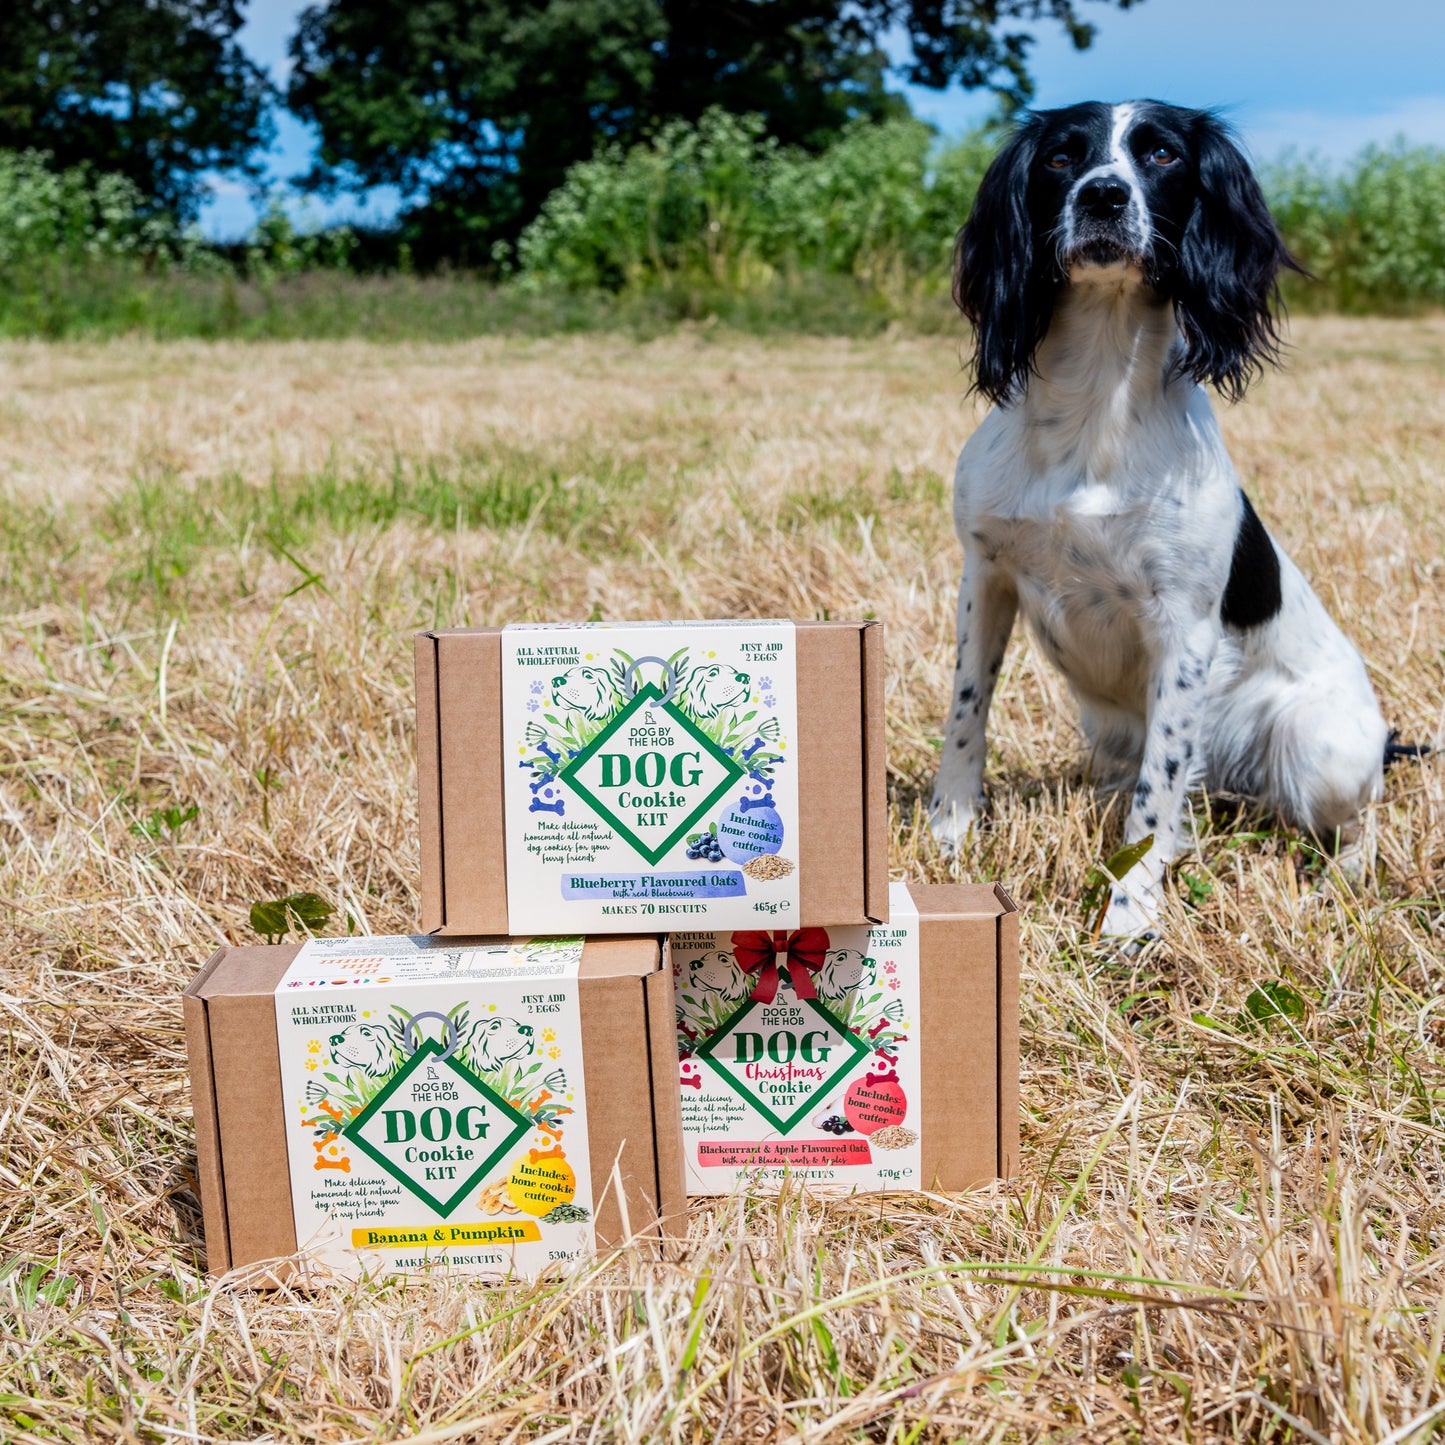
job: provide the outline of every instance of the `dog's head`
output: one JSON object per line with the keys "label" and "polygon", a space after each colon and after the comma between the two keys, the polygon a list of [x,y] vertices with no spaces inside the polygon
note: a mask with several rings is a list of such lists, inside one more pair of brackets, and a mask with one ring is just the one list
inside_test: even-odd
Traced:
{"label": "dog's head", "polygon": [[620,700],[620,694],[613,678],[605,669],[585,666],[575,666],[552,679],[553,695],[559,707],[580,711],[591,720],[600,721],[608,717]]}
{"label": "dog's head", "polygon": [[837,1000],[859,985],[863,980],[869,961],[860,951],[845,949],[829,949],[826,954],[825,963],[817,982],[818,992],[827,998]]}
{"label": "dog's head", "polygon": [[751,677],[726,664],[706,664],[693,669],[686,684],[686,694],[696,716],[703,719],[712,719],[723,708],[731,705],[746,697]]}
{"label": "dog's head", "polygon": [[719,994],[725,1002],[739,1002],[748,992],[750,985],[746,975],[736,964],[733,955],[715,950],[690,961],[688,982],[691,986]]}
{"label": "dog's head", "polygon": [[396,1040],[387,1026],[355,1023],[347,1026],[340,1032],[330,1036],[331,1055],[334,1061],[348,1068],[360,1069],[370,1077],[379,1078],[390,1072],[393,1061]]}
{"label": "dog's head", "polygon": [[471,1066],[481,1073],[494,1073],[511,1059],[531,1053],[534,1047],[533,1028],[510,1018],[500,1016],[481,1020],[472,1027],[465,1042],[464,1051]]}
{"label": "dog's head", "polygon": [[993,402],[1007,404],[1021,397],[1061,289],[1092,284],[1146,286],[1162,303],[1172,303],[1186,343],[1177,370],[1237,400],[1265,362],[1278,358],[1276,277],[1282,268],[1299,270],[1280,237],[1250,166],[1222,121],[1212,113],[1147,100],[1115,105],[1095,102],[1027,115],[989,168],[956,245],[954,298],[976,329],[976,388]]}

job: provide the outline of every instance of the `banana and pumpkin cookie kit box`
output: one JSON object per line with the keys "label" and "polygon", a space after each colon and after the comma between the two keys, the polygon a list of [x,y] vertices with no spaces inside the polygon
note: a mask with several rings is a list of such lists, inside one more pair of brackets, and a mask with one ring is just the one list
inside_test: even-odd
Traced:
{"label": "banana and pumpkin cookie kit box", "polygon": [[345,1275],[411,1272],[435,1266],[484,1275],[530,1274],[635,1234],[677,1226],[685,1208],[672,1027],[672,980],[662,940],[655,936],[516,940],[397,937],[313,939],[303,945],[222,948],[185,991],[184,1006],[208,1261],[213,1272],[296,1254]]}
{"label": "banana and pumpkin cookie kit box", "polygon": [[445,934],[666,931],[864,925],[887,918],[887,868],[882,629],[878,623],[747,622],[534,625],[421,633],[415,647],[424,931]]}
{"label": "banana and pumpkin cookie kit box", "polygon": [[763,1184],[786,1177],[843,1189],[954,1191],[1015,1172],[1018,1148],[1018,917],[1012,901],[996,886],[893,884],[886,926],[673,933],[671,943],[687,1189],[692,1195],[730,1193],[741,1180]]}

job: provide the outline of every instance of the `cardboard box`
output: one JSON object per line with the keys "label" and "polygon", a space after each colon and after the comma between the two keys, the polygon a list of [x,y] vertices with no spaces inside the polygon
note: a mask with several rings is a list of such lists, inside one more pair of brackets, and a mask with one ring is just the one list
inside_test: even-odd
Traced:
{"label": "cardboard box", "polygon": [[701,1195],[731,1192],[740,1181],[774,1183],[785,1176],[850,1190],[958,1190],[1016,1172],[1018,1150],[1018,916],[1012,901],[996,886],[895,884],[887,925],[780,933],[673,934],[672,945],[688,1192]]}
{"label": "cardboard box", "polygon": [[[599,1245],[679,1223],[685,1207],[666,942],[653,935],[580,940],[312,940],[304,957],[298,945],[229,947],[218,950],[184,993],[184,1010],[208,1261],[212,1273],[306,1251],[339,1269],[408,1269],[446,1249],[454,1265],[480,1273],[532,1272],[537,1256],[566,1256]],[[319,1189],[342,1222],[298,1242],[298,1222],[317,1218]],[[542,1218],[553,1199],[586,1201],[589,1223],[570,1205],[565,1229]],[[567,1156],[587,1159],[586,1177],[567,1179]],[[433,1226],[444,1231],[414,1249],[415,1239]],[[423,1182],[433,1171],[451,1182]]]}
{"label": "cardboard box", "polygon": [[[797,898],[776,921],[790,926],[864,924],[887,917],[887,863],[882,630],[878,623],[796,623],[790,634],[796,669],[796,744],[780,774],[796,792],[796,876],[777,888],[792,887]],[[518,786],[518,739],[503,735],[504,630],[481,629],[422,633],[415,643],[423,915],[422,928],[442,934],[519,933],[516,902],[509,910],[506,796]],[[663,901],[620,904],[614,920],[604,917],[579,925],[550,916],[535,927],[593,932],[654,927],[662,931],[686,926],[686,905]],[[767,884],[742,881],[742,870],[723,863],[720,871],[734,880],[739,907],[766,908]],[[647,651],[666,656],[691,624],[656,624],[659,639]],[[670,852],[679,876],[699,865],[676,836]],[[557,686],[565,679],[544,666],[535,676],[534,689]],[[560,708],[534,707],[538,719],[557,723]],[[726,919],[730,926],[755,926],[753,916]],[[557,807],[545,788],[535,806]],[[568,796],[569,821],[583,806]],[[732,806],[755,806],[765,798],[739,799]],[[548,900],[528,894],[526,902],[543,908]],[[771,693],[753,703],[774,702]]]}

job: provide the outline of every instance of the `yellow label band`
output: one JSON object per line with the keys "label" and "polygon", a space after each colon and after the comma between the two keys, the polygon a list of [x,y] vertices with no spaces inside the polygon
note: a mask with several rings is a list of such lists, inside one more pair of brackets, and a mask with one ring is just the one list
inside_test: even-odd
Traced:
{"label": "yellow label band", "polygon": [[508,1244],[539,1241],[541,1235],[536,1221],[529,1219],[520,1221],[453,1223],[432,1226],[355,1228],[350,1234],[353,1248],[388,1249],[443,1248],[457,1246],[487,1244]]}

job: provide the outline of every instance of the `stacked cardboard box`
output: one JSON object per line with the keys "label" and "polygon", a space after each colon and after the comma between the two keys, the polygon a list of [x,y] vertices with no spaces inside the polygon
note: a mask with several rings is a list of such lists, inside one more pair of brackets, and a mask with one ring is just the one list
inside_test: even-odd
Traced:
{"label": "stacked cardboard box", "polygon": [[233,947],[219,949],[186,991],[184,1001],[208,1256],[212,1270],[292,1256],[299,1247],[333,1268],[399,1269],[441,1259],[476,1272],[527,1271],[682,1213],[679,1106],[672,1080],[671,981],[659,938],[643,935],[525,943],[400,937],[317,940],[308,945]]}
{"label": "stacked cardboard box", "polygon": [[[883,919],[887,908],[887,816],[883,706],[883,634],[879,623],[788,623],[781,644],[766,641],[778,624],[699,629],[609,629],[585,633],[524,633],[537,660],[515,710],[508,707],[503,648],[511,628],[426,632],[416,639],[417,736],[422,856],[423,929],[448,934],[537,932],[555,928],[565,900],[545,876],[520,891],[513,881],[525,844],[507,836],[519,790],[539,785],[526,802],[538,827],[560,831],[577,814],[595,820],[578,788],[565,780],[552,798],[553,768],[573,738],[597,746],[592,729],[609,703],[621,701],[620,657],[689,655],[678,664],[677,740],[666,739],[668,756],[706,752],[707,743],[685,733],[688,721],[712,734],[723,716],[753,736],[732,749],[740,775],[725,798],[736,801],[743,824],[763,810],[750,806],[790,783],[797,814],[796,837],[785,826],[778,853],[796,862],[796,872],[772,883],[741,875],[732,894],[710,898],[714,914],[737,927],[775,918],[795,926],[865,924]],[[658,911],[584,916],[590,932],[646,925],[668,930],[691,916],[675,910],[698,903],[619,890],[613,904]],[[663,795],[682,797],[683,836],[671,851],[682,872],[690,862],[681,843],[711,822],[727,828],[731,809],[690,809],[691,798],[667,775]],[[790,917],[754,911],[759,897],[791,881],[799,893]],[[723,671],[722,684],[748,689],[736,698],[704,693],[692,674]],[[773,645],[788,648],[794,678],[785,693],[780,661],[747,662]],[[615,850],[629,879],[649,858],[625,843]],[[600,872],[594,862],[560,859],[554,871]],[[722,637],[733,643],[733,661],[718,662]],[[665,668],[653,662],[648,681],[666,685]],[[615,681],[602,706],[587,706]],[[552,814],[557,805],[573,806],[573,815]],[[630,728],[624,722],[618,747],[624,750]],[[634,756],[658,755],[644,746]]]}
{"label": "stacked cardboard box", "polygon": [[680,1228],[687,1198],[792,1176],[847,1189],[958,1189],[1013,1171],[1017,1147],[1017,913],[1000,888],[887,884],[882,631],[876,623],[750,623],[546,627],[427,632],[415,641],[424,934],[220,950],[184,997],[208,1249],[213,1270],[279,1260],[272,1273],[318,1265],[354,1272],[448,1266],[485,1274],[534,1271],[641,1232]]}
{"label": "stacked cardboard box", "polygon": [[674,934],[672,941],[688,1193],[714,1194],[788,1175],[821,1186],[868,1190],[913,1189],[955,1191],[1015,1171],[1017,1152],[1017,912],[1005,893],[993,886],[893,884],[887,923],[771,934],[751,931]]}

